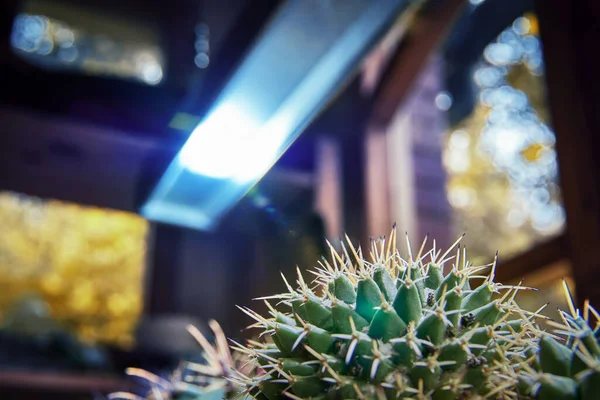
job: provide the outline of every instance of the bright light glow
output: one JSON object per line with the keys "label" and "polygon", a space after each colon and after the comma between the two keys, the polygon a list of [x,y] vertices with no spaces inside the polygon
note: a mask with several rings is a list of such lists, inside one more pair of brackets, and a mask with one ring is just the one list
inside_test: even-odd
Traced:
{"label": "bright light glow", "polygon": [[199,68],[203,69],[208,67],[210,60],[209,56],[205,53],[198,53],[195,57],[194,59],[195,65]]}
{"label": "bright light glow", "polygon": [[464,187],[455,187],[449,189],[448,194],[448,199],[452,206],[459,208],[466,208],[473,204],[476,198],[476,194],[474,190],[470,188]]}
{"label": "bright light glow", "polygon": [[243,145],[247,144],[250,135],[259,128],[257,121],[251,119],[248,112],[241,105],[223,104],[194,130],[188,141],[181,151],[179,159],[182,166],[198,174],[204,175],[215,178],[229,178],[233,176],[238,168],[236,164],[240,162],[243,155]]}
{"label": "bright light glow", "polygon": [[507,222],[510,226],[514,228],[518,228],[520,227],[527,222],[527,212],[520,209],[516,207],[513,207],[507,216]]}
{"label": "bright light glow", "polygon": [[151,84],[155,84],[159,83],[162,79],[163,74],[160,65],[157,63],[147,63],[141,67],[140,76],[145,82]]}
{"label": "bright light glow", "polygon": [[519,35],[524,35],[526,34],[530,31],[531,27],[531,23],[529,19],[525,17],[518,17],[514,22],[512,26],[514,31]]}
{"label": "bright light glow", "polygon": [[273,162],[277,159],[290,128],[283,125],[279,125],[277,120],[267,124],[248,140],[242,144],[243,154],[232,178],[238,182],[247,182],[259,179],[271,166]]}
{"label": "bright light glow", "polygon": [[450,151],[445,154],[443,159],[444,163],[452,172],[457,173],[466,172],[471,165],[471,161],[468,155],[461,152]]}
{"label": "bright light glow", "polygon": [[143,51],[136,56],[135,62],[139,77],[145,82],[152,85],[158,84],[162,80],[163,76],[163,72],[158,60],[155,55],[149,52]]}
{"label": "bright light glow", "polygon": [[494,65],[503,66],[509,65],[515,62],[515,61],[519,55],[515,49],[511,45],[503,43],[492,43],[486,47],[484,52],[484,56],[488,62]]}
{"label": "bright light glow", "polygon": [[470,137],[468,133],[463,130],[455,130],[451,135],[449,140],[449,144],[453,149],[467,150],[470,143]]}
{"label": "bright light glow", "polygon": [[70,29],[60,27],[62,28],[57,29],[56,34],[55,34],[57,42],[63,47],[69,47],[73,45],[74,41],[74,34]]}
{"label": "bright light glow", "polygon": [[479,86],[485,87],[489,87],[497,85],[501,80],[503,78],[503,74],[499,68],[489,66],[491,67],[485,67],[478,69],[475,73],[474,78],[476,82]]}
{"label": "bright light glow", "polygon": [[320,0],[289,0],[282,5],[223,90],[212,109],[192,134],[174,161],[162,177],[140,212],[149,219],[205,230],[213,228],[220,218],[240,200],[247,192],[269,169],[336,92],[370,49],[410,2],[406,0],[356,0],[332,3],[323,8]]}
{"label": "bright light glow", "polygon": [[508,128],[506,129],[499,129],[495,134],[495,150],[504,153],[512,155],[515,154],[521,150],[524,144],[524,140],[526,136],[522,131],[515,129]]}
{"label": "bright light glow", "polygon": [[219,179],[232,179],[239,183],[245,183],[259,178],[269,168],[271,163],[276,159],[278,151],[285,140],[289,127],[276,121],[260,126],[257,121],[251,118],[249,110],[241,105],[223,104],[196,129],[180,153],[179,160],[182,167],[197,174]]}
{"label": "bright light glow", "polygon": [[11,36],[11,41],[13,46],[21,50],[28,52],[33,52],[37,50],[42,40],[46,34],[48,23],[47,19],[42,16],[33,15],[19,14],[15,19],[13,29]]}

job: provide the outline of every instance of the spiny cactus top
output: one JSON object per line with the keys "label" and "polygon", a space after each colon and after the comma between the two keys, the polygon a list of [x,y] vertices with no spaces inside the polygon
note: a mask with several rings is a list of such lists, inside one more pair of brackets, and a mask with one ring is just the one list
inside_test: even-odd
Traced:
{"label": "spiny cactus top", "polygon": [[[495,263],[485,266],[471,266],[467,260],[464,249],[450,256],[458,242],[443,254],[434,248],[424,254],[425,241],[414,258],[408,243],[408,259],[402,258],[396,247],[396,233],[394,228],[387,243],[383,238],[373,241],[369,260],[347,240],[339,253],[332,249],[331,261],[324,259],[314,274],[313,286],[309,285],[299,270],[296,289],[286,281],[288,292],[263,298],[269,307],[271,316],[264,317],[246,307],[241,309],[256,321],[252,326],[263,329],[262,337],[271,339],[235,347],[254,359],[266,373],[260,376],[237,374],[236,381],[247,388],[245,392],[259,399],[275,400],[286,396],[293,399],[380,399],[411,398],[426,399],[517,398],[517,376],[514,370],[527,359],[537,333],[534,320],[538,314],[524,311],[516,303],[515,296],[522,286],[506,286],[493,282]],[[451,270],[444,277],[443,266],[451,263]],[[481,275],[491,267],[490,276]],[[278,302],[275,308],[269,300]]]}
{"label": "spiny cactus top", "polygon": [[[539,342],[539,355],[532,365],[526,365],[520,373],[522,392],[540,400],[559,399],[574,400],[578,399],[585,400],[600,399],[600,344],[597,340],[600,336],[600,314],[585,300],[582,316],[579,310],[575,309],[570,291],[563,280],[563,285],[570,312],[560,311],[562,323],[548,321],[548,324],[555,328],[555,335],[549,332],[544,333]],[[590,326],[592,317],[595,322],[594,327]]]}

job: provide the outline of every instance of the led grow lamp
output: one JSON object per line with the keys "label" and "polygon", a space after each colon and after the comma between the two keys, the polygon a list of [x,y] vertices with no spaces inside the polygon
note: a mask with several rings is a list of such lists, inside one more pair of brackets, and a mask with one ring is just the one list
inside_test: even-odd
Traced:
{"label": "led grow lamp", "polygon": [[282,5],[229,81],[206,117],[196,128],[157,184],[141,211],[147,219],[203,230],[212,229],[221,217],[242,198],[245,194],[269,169],[340,87],[370,48],[395,20],[401,11],[409,4],[409,0],[289,0]]}

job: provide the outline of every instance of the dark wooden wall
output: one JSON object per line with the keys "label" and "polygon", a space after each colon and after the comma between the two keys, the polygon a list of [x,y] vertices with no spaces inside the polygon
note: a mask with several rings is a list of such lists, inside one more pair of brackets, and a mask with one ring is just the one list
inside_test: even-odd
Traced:
{"label": "dark wooden wall", "polygon": [[600,3],[595,0],[538,0],[535,4],[540,23],[541,35],[546,64],[546,73],[552,122],[556,135],[556,144],[562,189],[567,219],[566,241],[573,271],[579,303],[588,298],[595,304],[600,304],[600,258],[597,253],[600,248],[600,99],[600,58],[596,55],[600,38]]}

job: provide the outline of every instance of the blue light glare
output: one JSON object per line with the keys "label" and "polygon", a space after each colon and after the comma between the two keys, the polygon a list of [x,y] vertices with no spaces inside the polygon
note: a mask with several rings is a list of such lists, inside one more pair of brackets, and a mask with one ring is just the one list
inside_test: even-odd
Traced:
{"label": "blue light glare", "polygon": [[140,212],[149,219],[197,229],[208,230],[214,227],[220,218],[240,200],[245,194],[270,168],[358,66],[360,60],[410,2],[406,0],[348,0],[332,3],[327,7],[322,7],[322,0],[290,0],[283,5],[250,51],[217,100],[213,108],[194,131],[160,180]]}
{"label": "blue light glare", "polygon": [[247,106],[225,103],[219,107],[203,122],[195,129],[188,141],[181,151],[178,160],[182,167],[194,173],[220,179],[229,179],[239,184],[243,184],[259,178],[270,165],[286,138],[285,133],[291,128],[282,124],[278,127],[271,122],[261,126],[257,120],[252,118],[252,113]]}

